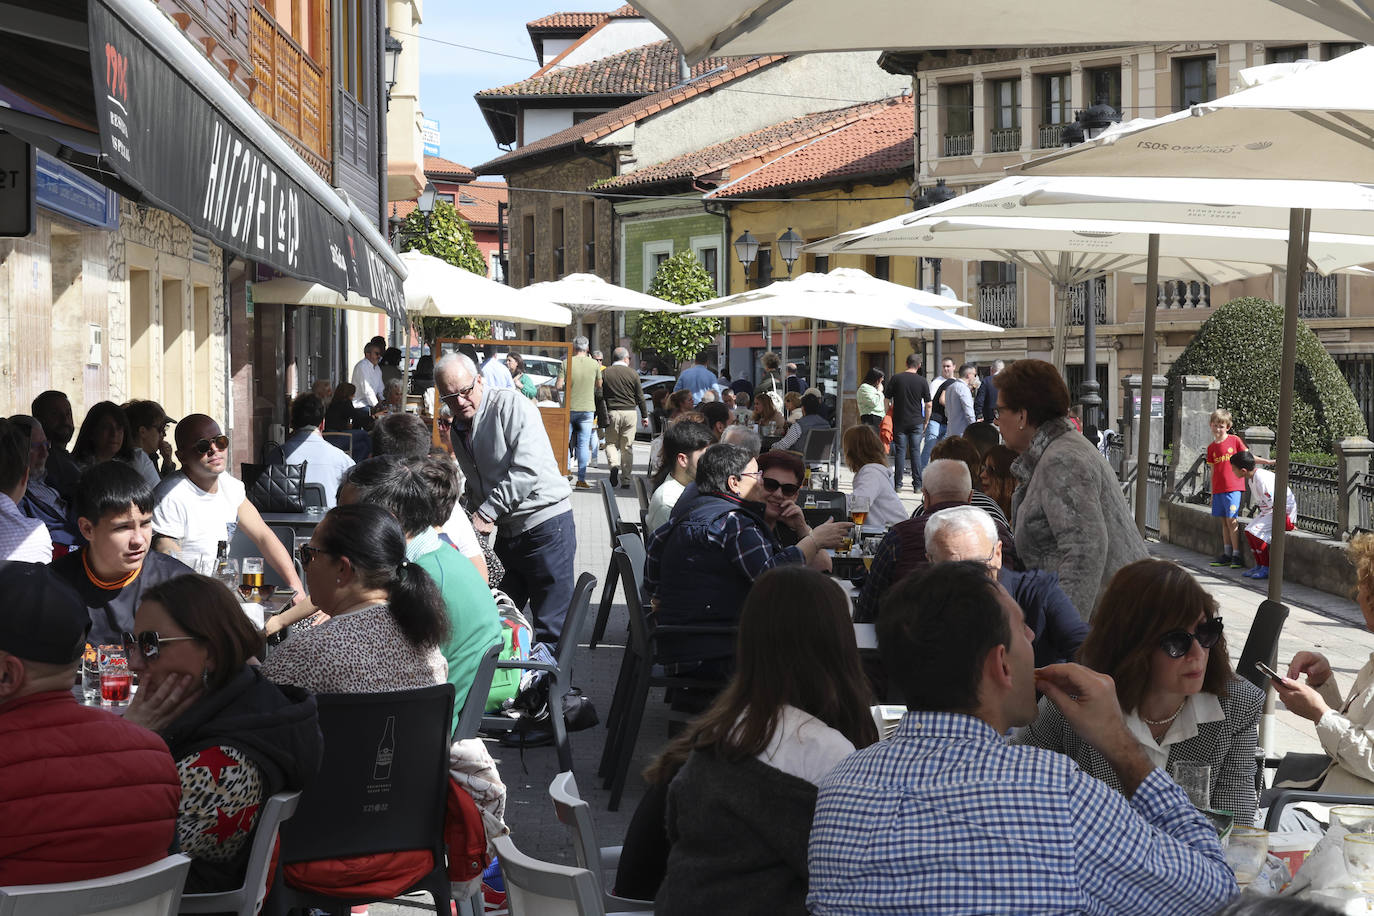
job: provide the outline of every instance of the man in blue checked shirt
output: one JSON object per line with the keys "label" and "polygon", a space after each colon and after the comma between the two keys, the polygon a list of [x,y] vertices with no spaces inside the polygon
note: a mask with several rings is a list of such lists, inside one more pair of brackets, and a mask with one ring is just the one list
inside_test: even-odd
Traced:
{"label": "man in blue checked shirt", "polygon": [[[905,696],[909,710],[894,737],[856,752],[836,767],[820,786],[809,847],[809,911],[814,914],[902,913],[997,914],[1068,913],[1180,916],[1211,913],[1238,891],[1213,829],[1170,778],[1154,767],[1125,726],[1111,678],[1070,663],[1035,669],[1031,637],[1019,607],[978,561],[940,564],[900,582],[884,599],[878,626],[879,647],[886,671]],[[1086,775],[1066,755],[1005,744],[1004,733],[1035,718],[1037,687],[1059,707],[1077,732],[1099,749],[1120,778],[1123,794]]]}

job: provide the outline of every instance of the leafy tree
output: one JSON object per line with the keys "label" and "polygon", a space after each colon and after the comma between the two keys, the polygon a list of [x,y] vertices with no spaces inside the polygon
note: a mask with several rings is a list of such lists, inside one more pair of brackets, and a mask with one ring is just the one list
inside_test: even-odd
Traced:
{"label": "leafy tree", "polygon": [[[404,220],[400,229],[404,250],[417,250],[479,275],[486,276],[487,268],[486,261],[470,227],[450,201],[439,198],[427,222],[420,210],[412,211]],[[427,317],[419,319],[421,337],[428,344],[439,338],[458,338],[469,335],[481,338],[490,338],[492,330],[490,321],[480,319]]]}
{"label": "leafy tree", "polygon": [[[1170,385],[1183,374],[1212,375],[1220,381],[1219,404],[1231,412],[1237,432],[1249,426],[1264,426],[1277,430],[1283,315],[1282,308],[1261,297],[1241,297],[1217,309],[1200,329],[1168,372]],[[1339,438],[1366,434],[1366,424],[1351,389],[1331,357],[1309,327],[1299,321],[1296,357],[1295,392],[1291,447],[1292,451],[1327,452]]]}
{"label": "leafy tree", "polygon": [[[676,364],[694,359],[700,351],[708,347],[719,332],[719,319],[690,317],[670,312],[645,312],[640,315],[632,336],[634,346],[639,350],[652,350]],[[716,297],[715,287],[709,275],[691,250],[684,250],[673,255],[660,266],[648,290],[650,295],[681,305],[689,305]]]}

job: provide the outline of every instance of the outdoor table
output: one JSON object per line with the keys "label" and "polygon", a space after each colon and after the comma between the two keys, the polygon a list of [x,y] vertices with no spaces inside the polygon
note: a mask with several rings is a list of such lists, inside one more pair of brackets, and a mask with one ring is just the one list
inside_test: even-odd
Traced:
{"label": "outdoor table", "polygon": [[[94,708],[99,708],[120,716],[124,715],[130,703],[126,702],[121,704],[107,705],[98,700],[89,703],[85,698],[82,684],[77,683],[70,690],[79,704]],[[130,701],[136,693],[138,687],[131,685]]]}

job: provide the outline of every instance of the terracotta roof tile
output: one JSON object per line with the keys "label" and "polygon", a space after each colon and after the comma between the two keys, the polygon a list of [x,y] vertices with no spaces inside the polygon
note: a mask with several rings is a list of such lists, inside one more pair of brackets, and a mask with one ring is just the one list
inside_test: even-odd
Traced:
{"label": "terracotta roof tile", "polygon": [[[700,178],[752,160],[767,159],[792,147],[867,118],[891,105],[893,101],[889,99],[809,114],[782,122],[649,166],[616,177],[597,186],[603,188],[628,188]],[[908,125],[907,136],[911,136],[913,123]],[[907,115],[909,122],[913,115],[908,105]]]}
{"label": "terracotta roof tile", "polygon": [[704,74],[686,83],[679,83],[639,99],[521,147],[475,168],[476,174],[501,174],[505,168],[527,157],[577,143],[590,143],[639,120],[782,60],[782,55],[751,58],[715,58],[704,61],[694,69],[694,76],[700,70]]}
{"label": "terracotta roof tile", "polygon": [[[472,182],[463,184],[459,188],[443,189],[440,194],[454,194],[457,208],[460,214],[470,225],[482,227],[495,227],[498,223],[498,202],[508,200],[508,188],[504,182]],[[401,201],[395,203],[395,214],[403,219],[416,209],[416,201]]]}
{"label": "terracotta roof tile", "polygon": [[791,150],[707,195],[713,198],[739,197],[774,189],[897,171],[910,166],[914,159],[914,106],[911,96],[885,100],[873,107],[860,118],[832,129],[811,141]]}
{"label": "terracotta roof tile", "polygon": [[559,12],[542,17],[526,24],[527,30],[535,31],[540,30],[558,30],[591,29],[613,15],[603,12]]}
{"label": "terracotta roof tile", "polygon": [[626,4],[607,14],[607,18],[642,18],[642,14],[632,4]]}
{"label": "terracotta roof tile", "polygon": [[424,170],[426,174],[463,181],[472,181],[477,175],[467,166],[436,156],[425,155],[424,160]]}
{"label": "terracotta roof tile", "polygon": [[[678,51],[669,41],[665,40],[630,49],[595,60],[572,66],[555,68],[517,83],[480,91],[475,94],[477,99],[552,96],[625,96],[646,95],[668,89],[678,84],[681,78]],[[692,67],[692,76],[698,76],[722,65],[723,58],[709,58]]]}

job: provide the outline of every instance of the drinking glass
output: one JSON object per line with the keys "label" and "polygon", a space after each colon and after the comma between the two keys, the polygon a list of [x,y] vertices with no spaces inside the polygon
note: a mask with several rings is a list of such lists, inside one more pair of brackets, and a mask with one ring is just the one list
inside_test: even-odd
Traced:
{"label": "drinking glass", "polygon": [[222,582],[231,591],[238,589],[240,572],[238,561],[233,558],[221,558],[218,563],[215,573],[215,578]]}
{"label": "drinking glass", "polygon": [[1238,825],[1232,828],[1226,850],[1226,858],[1235,875],[1237,882],[1243,889],[1257,877],[1268,855],[1268,832],[1262,829],[1243,825]]}
{"label": "drinking glass", "polygon": [[1374,893],[1374,832],[1353,832],[1346,834],[1343,840],[1343,852],[1347,871],[1359,889],[1366,894]]}
{"label": "drinking glass", "polygon": [[849,507],[850,513],[850,519],[857,530],[861,530],[867,518],[870,505],[870,500],[864,497],[851,498]]}
{"label": "drinking glass", "polygon": [[1339,823],[1342,828],[1351,833],[1367,833],[1374,832],[1374,806],[1356,805],[1333,806],[1330,810],[1330,816],[1333,824]]}
{"label": "drinking glass", "polygon": [[1183,789],[1194,806],[1200,809],[1210,809],[1210,789],[1211,767],[1202,763],[1181,761],[1174,765],[1173,777],[1177,784]]}
{"label": "drinking glass", "polygon": [[97,704],[101,698],[101,687],[99,657],[98,650],[88,643],[83,654],[81,669],[83,699],[86,704]]}
{"label": "drinking glass", "polygon": [[246,557],[241,559],[240,592],[245,599],[252,597],[255,592],[260,593],[264,583],[263,578],[263,559],[259,557]]}
{"label": "drinking glass", "polygon": [[99,648],[100,682],[101,703],[106,706],[121,705],[129,701],[130,695],[131,676],[127,659],[122,647],[104,645]]}

